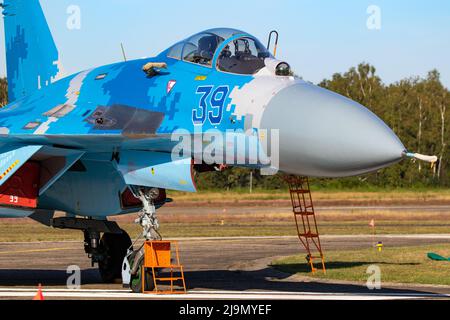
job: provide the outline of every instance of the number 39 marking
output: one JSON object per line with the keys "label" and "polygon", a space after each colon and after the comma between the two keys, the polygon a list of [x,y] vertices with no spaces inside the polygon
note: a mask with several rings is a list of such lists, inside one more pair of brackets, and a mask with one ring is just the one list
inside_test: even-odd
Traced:
{"label": "number 39 marking", "polygon": [[192,119],[194,124],[204,124],[208,118],[212,125],[217,125],[221,123],[223,116],[223,111],[224,105],[228,96],[229,90],[229,86],[219,86],[213,92],[214,86],[201,86],[197,88],[196,94],[201,96],[200,100],[199,107],[193,110]]}

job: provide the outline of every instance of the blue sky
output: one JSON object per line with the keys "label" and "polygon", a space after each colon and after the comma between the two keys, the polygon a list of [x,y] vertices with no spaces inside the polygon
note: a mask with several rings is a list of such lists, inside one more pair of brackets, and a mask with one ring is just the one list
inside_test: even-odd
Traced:
{"label": "blue sky", "polygon": [[[123,41],[129,59],[155,55],[175,42],[204,29],[226,26],[244,30],[256,36],[266,43],[268,31],[276,28],[280,33],[279,58],[288,61],[299,75],[312,82],[318,82],[336,72],[343,72],[363,61],[375,65],[381,78],[388,84],[406,77],[418,75],[422,76],[435,67],[441,72],[443,83],[450,88],[450,1],[446,0],[368,0],[281,0],[275,1],[251,0],[206,1],[192,0],[188,1],[174,0],[156,1],[150,0],[41,0],[43,7],[61,54],[66,73],[122,60],[120,45]],[[81,30],[70,30],[65,26],[69,16],[66,12],[69,5],[78,5],[81,10]],[[381,10],[381,30],[369,30],[365,24],[369,16],[366,11],[370,5],[377,5]],[[5,75],[5,62],[2,54],[0,64],[0,75]],[[0,42],[0,50],[4,52],[3,38]]]}

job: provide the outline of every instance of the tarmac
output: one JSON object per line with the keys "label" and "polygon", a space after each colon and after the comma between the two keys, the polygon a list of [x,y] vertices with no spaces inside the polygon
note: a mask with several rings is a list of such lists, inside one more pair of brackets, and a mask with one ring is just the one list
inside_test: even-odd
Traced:
{"label": "tarmac", "polygon": [[[83,242],[69,242],[0,243],[0,299],[31,299],[36,294],[38,283],[43,284],[45,299],[74,299],[105,300],[128,299],[218,299],[225,300],[229,299],[258,300],[264,299],[315,300],[384,300],[407,299],[450,299],[450,286],[383,285],[382,290],[368,290],[364,284],[358,283],[322,281],[285,274],[270,267],[270,262],[279,257],[303,253],[297,237],[239,237],[237,238],[192,238],[174,239],[179,241],[181,259],[184,266],[188,291],[187,295],[140,295],[131,293],[119,284],[106,285],[102,283],[96,268],[92,267],[83,249]],[[444,243],[450,242],[450,235],[394,235],[386,236],[378,235],[376,240],[381,240],[386,246],[397,247]],[[322,236],[322,241],[325,251],[365,248],[371,246],[372,238],[367,236]],[[66,269],[72,265],[78,265],[81,270],[81,288],[77,290],[67,289],[66,283],[69,276]]]}

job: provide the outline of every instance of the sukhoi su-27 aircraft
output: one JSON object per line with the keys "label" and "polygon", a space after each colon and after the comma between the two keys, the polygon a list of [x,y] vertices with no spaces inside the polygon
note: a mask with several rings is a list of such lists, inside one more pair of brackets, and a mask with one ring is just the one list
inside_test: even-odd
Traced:
{"label": "sukhoi su-27 aircraft", "polygon": [[[409,153],[394,132],[379,118],[365,107],[349,99],[304,81],[294,76],[288,63],[276,59],[258,39],[243,31],[226,28],[209,29],[177,43],[155,57],[117,63],[86,70],[64,77],[58,51],[38,0],[3,0],[9,104],[0,110],[0,218],[30,218],[55,228],[76,229],[84,232],[86,252],[98,266],[103,280],[109,282],[121,277],[122,262],[132,244],[130,237],[114,222],[108,221],[108,217],[139,212],[138,220],[147,239],[159,238],[156,210],[167,202],[166,190],[196,192],[194,174],[198,172],[220,170],[226,165],[258,169],[277,170],[289,174],[316,177],[343,177],[360,175],[376,171],[412,156],[433,162],[435,158]],[[235,146],[226,139],[219,143],[220,134],[247,141],[256,141],[259,160],[253,162],[248,146]],[[130,257],[132,279],[139,279],[143,252],[136,249]],[[199,161],[206,145],[217,139],[213,154],[215,161]],[[133,291],[140,291],[140,281],[134,281]],[[264,145],[260,141],[270,136],[272,141]],[[182,144],[181,152],[173,152]]]}

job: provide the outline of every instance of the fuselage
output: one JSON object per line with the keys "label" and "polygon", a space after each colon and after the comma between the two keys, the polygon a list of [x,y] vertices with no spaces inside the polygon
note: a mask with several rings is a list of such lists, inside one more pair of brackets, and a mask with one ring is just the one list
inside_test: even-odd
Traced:
{"label": "fuselage", "polygon": [[[161,53],[157,57],[118,63],[87,70],[57,81],[7,106],[0,111],[0,133],[20,143],[61,144],[83,149],[87,152],[110,152],[122,148],[132,139],[137,140],[146,138],[140,148],[169,153],[173,146],[168,137],[177,130],[182,129],[192,134],[214,129],[224,133],[228,130],[244,132],[263,130],[279,130],[279,169],[288,173],[311,176],[336,177],[357,175],[380,169],[401,160],[405,149],[393,132],[377,117],[366,108],[348,99],[289,75],[277,75],[268,65],[276,60],[268,54],[261,58],[264,65],[254,72],[239,71],[239,74],[222,70],[219,64],[232,43],[236,44],[236,57],[240,39],[255,39],[250,35],[237,31],[216,45],[207,64],[189,61],[181,54],[175,58],[173,53],[177,46],[184,46],[183,53],[193,40],[188,39]],[[143,72],[143,66],[150,62],[167,64],[167,69],[158,70],[156,75],[150,76]],[[95,143],[84,143],[83,137],[94,136],[105,137]],[[250,53],[250,62],[259,57]],[[213,30],[202,33],[209,35],[215,34]],[[265,150],[268,154],[275,150]]]}

